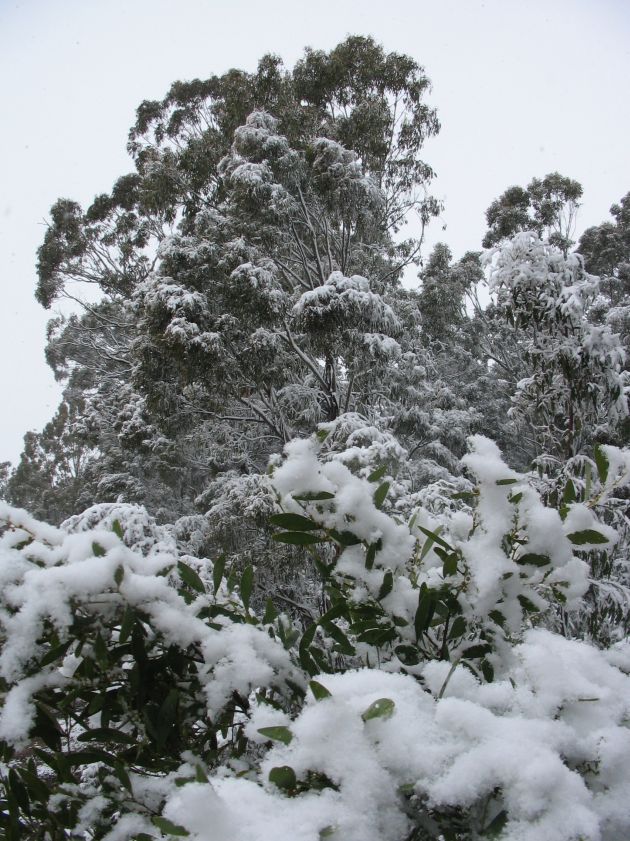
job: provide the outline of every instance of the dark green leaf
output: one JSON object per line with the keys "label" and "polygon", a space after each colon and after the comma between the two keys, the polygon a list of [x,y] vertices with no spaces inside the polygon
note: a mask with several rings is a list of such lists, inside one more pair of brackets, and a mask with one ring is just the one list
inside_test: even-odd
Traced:
{"label": "dark green leaf", "polygon": [[205,587],[197,572],[191,567],[182,561],[178,561],[177,565],[178,571],[184,583],[194,590],[201,593],[205,593]]}
{"label": "dark green leaf", "polygon": [[97,557],[101,557],[106,554],[106,550],[97,542],[92,542],[92,549],[93,555]]}
{"label": "dark green leaf", "polygon": [[453,547],[449,545],[446,541],[441,538],[437,532],[433,532],[421,526],[418,526],[419,530],[433,541],[447,550],[451,552],[453,551]]}
{"label": "dark green leaf", "polygon": [[414,620],[414,625],[417,638],[419,638],[429,627],[435,607],[435,601],[432,594],[428,589],[426,584],[422,584],[419,594],[419,601]]}
{"label": "dark green leaf", "polygon": [[508,818],[507,813],[504,809],[495,816],[495,817],[481,833],[483,837],[492,839],[500,836],[507,823]]}
{"label": "dark green leaf", "polygon": [[480,665],[482,673],[485,679],[489,683],[494,680],[494,668],[489,661],[484,659]]}
{"label": "dark green leaf", "polygon": [[345,531],[339,532],[335,530],[330,530],[330,534],[332,538],[343,546],[347,546],[358,545],[363,541],[350,531]]}
{"label": "dark green leaf", "polygon": [[550,564],[550,560],[547,556],[534,553],[525,553],[514,560],[520,565],[545,566]]}
{"label": "dark green leaf", "polygon": [[373,569],[373,564],[377,553],[382,547],[382,541],[380,538],[377,542],[370,545],[367,550],[365,560],[365,568],[369,570]]}
{"label": "dark green leaf", "polygon": [[508,479],[496,480],[495,484],[498,486],[503,486],[515,484],[518,480],[519,479],[514,478],[510,478]]}
{"label": "dark green leaf", "polygon": [[454,620],[450,628],[448,636],[449,639],[455,639],[463,636],[466,631],[467,627],[467,623],[463,616],[457,616]]}
{"label": "dark green leaf", "polygon": [[285,532],[273,535],[273,539],[279,542],[295,545],[310,545],[322,542],[323,538],[310,533],[298,532]]}
{"label": "dark green leaf", "polygon": [[225,555],[220,555],[213,564],[213,586],[215,596],[219,589],[224,573],[226,561]]}
{"label": "dark green leaf", "polygon": [[420,661],[420,655],[418,650],[414,646],[408,645],[398,645],[394,650],[396,655],[405,666],[412,666],[417,665]]}
{"label": "dark green leaf", "polygon": [[269,727],[259,728],[258,733],[267,738],[274,741],[279,741],[286,745],[290,744],[293,738],[293,735],[287,727],[283,726],[271,726]]}
{"label": "dark green leaf", "polygon": [[569,540],[575,545],[596,544],[605,544],[609,542],[608,538],[607,538],[599,532],[592,529],[588,529],[579,531],[567,535]]}
{"label": "dark green leaf", "polygon": [[114,575],[114,580],[117,586],[120,586],[124,578],[125,570],[123,566],[119,565],[116,569]]}
{"label": "dark green leaf", "polygon": [[381,508],[389,490],[390,484],[389,482],[383,482],[376,490],[373,496],[374,503],[377,508]]}
{"label": "dark green leaf", "polygon": [[272,768],[269,774],[269,781],[282,790],[290,790],[295,789],[297,782],[296,776],[294,770],[289,766],[277,766]]}
{"label": "dark green leaf", "polygon": [[174,824],[163,816],[153,816],[151,820],[154,825],[164,833],[179,837],[185,837],[189,835],[189,833],[184,827]]}
{"label": "dark green leaf", "polygon": [[575,487],[573,481],[569,478],[566,483],[563,494],[563,502],[567,505],[574,503],[577,499]]}
{"label": "dark green leaf", "polygon": [[519,595],[518,600],[521,606],[526,612],[531,613],[539,612],[539,608],[527,597],[523,595]]}
{"label": "dark green leaf", "polygon": [[293,497],[295,500],[306,501],[321,501],[325,500],[334,499],[334,494],[326,491],[319,492],[305,493],[300,495],[296,495]]}
{"label": "dark green leaf", "polygon": [[270,624],[277,618],[278,614],[271,598],[267,598],[266,602],[265,611],[263,618],[263,624]]}
{"label": "dark green leaf", "polygon": [[609,462],[608,458],[599,444],[594,446],[594,458],[601,484],[605,484],[607,480],[609,468]]}
{"label": "dark green leaf", "polygon": [[385,474],[387,470],[387,465],[382,465],[374,470],[367,478],[369,482],[373,483],[379,481]]}
{"label": "dark green leaf", "polygon": [[87,741],[110,742],[121,744],[135,744],[135,739],[128,734],[115,729],[102,727],[89,730],[83,733],[78,737],[78,741],[83,742]]}
{"label": "dark green leaf", "polygon": [[39,663],[41,667],[48,665],[57,660],[65,655],[73,640],[68,640],[68,641],[60,645],[54,647],[49,650]]}
{"label": "dark green leaf", "polygon": [[123,540],[124,535],[122,527],[118,519],[115,519],[112,525],[112,530],[120,540]]}
{"label": "dark green leaf", "polygon": [[488,643],[480,643],[470,646],[463,650],[462,657],[469,659],[475,659],[482,657],[491,652],[492,648]]}
{"label": "dark green leaf", "polygon": [[454,575],[457,573],[457,567],[458,557],[455,553],[451,553],[443,558],[443,576],[446,577]]}
{"label": "dark green leaf", "polygon": [[332,639],[336,642],[341,653],[351,656],[355,654],[355,649],[350,642],[342,630],[332,622],[321,619],[320,624]]}
{"label": "dark green leaf", "polygon": [[249,564],[243,572],[240,584],[240,595],[246,610],[249,610],[251,594],[252,593],[254,577],[253,567]]}
{"label": "dark green leaf", "polygon": [[133,610],[130,606],[126,606],[119,634],[119,641],[122,645],[126,642],[130,635],[136,618]]}
{"label": "dark green leaf", "polygon": [[307,517],[294,513],[281,513],[269,516],[269,522],[273,525],[292,531],[306,531],[319,529],[320,526]]}
{"label": "dark green leaf", "polygon": [[392,591],[393,587],[393,574],[391,570],[387,570],[384,575],[383,579],[377,598],[380,601],[386,597]]}

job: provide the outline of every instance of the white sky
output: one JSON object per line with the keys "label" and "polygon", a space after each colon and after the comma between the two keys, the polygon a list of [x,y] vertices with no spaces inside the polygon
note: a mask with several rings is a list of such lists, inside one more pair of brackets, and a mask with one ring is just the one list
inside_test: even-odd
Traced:
{"label": "white sky", "polygon": [[44,361],[45,325],[51,315],[34,302],[36,248],[42,241],[47,210],[60,195],[87,205],[95,194],[108,191],[116,177],[132,169],[124,147],[137,105],[144,99],[161,99],[174,79],[204,78],[236,66],[251,71],[264,52],[276,52],[291,67],[306,45],[329,50],[349,34],[371,34],[389,50],[408,53],[424,66],[433,83],[431,102],[439,111],[443,131],[426,146],[425,158],[438,172],[432,191],[447,203],[442,220],[429,232],[428,245],[444,239],[456,255],[480,247],[486,208],[505,188],[557,170],[581,182],[585,189],[577,232],[607,219],[609,206],[630,190],[630,0],[333,0],[229,0],[23,0],[0,0],[0,88],[3,128],[0,141],[0,460],[18,460],[24,431],[44,426],[56,408],[61,393]]}

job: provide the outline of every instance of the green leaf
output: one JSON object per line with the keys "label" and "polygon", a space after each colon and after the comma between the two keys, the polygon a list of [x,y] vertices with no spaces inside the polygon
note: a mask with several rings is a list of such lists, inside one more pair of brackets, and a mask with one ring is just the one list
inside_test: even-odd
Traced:
{"label": "green leaf", "polygon": [[102,727],[103,728],[96,728],[86,731],[78,736],[78,741],[83,742],[90,741],[107,742],[111,742],[130,745],[135,743],[135,738],[126,733],[119,731],[115,729]]}
{"label": "green leaf", "polygon": [[114,575],[114,580],[117,586],[120,586],[124,578],[125,572],[123,565],[119,565],[116,569]]}
{"label": "green leaf", "polygon": [[329,697],[332,697],[330,691],[324,686],[320,683],[314,680],[309,681],[309,686],[313,695],[317,701],[319,701]]}
{"label": "green leaf", "polygon": [[457,573],[457,568],[458,556],[454,553],[450,553],[443,558],[443,576],[446,577],[454,575]]}
{"label": "green leaf", "polygon": [[330,430],[322,429],[318,429],[315,433],[316,438],[322,443],[324,442],[330,433]]}
{"label": "green leaf", "polygon": [[545,566],[550,564],[550,558],[544,555],[533,553],[525,553],[514,560],[520,565]]}
{"label": "green leaf", "polygon": [[373,569],[373,564],[377,553],[382,547],[382,539],[379,538],[379,540],[369,546],[366,553],[365,562],[365,568],[369,570]]}
{"label": "green leaf", "polygon": [[389,490],[390,484],[389,482],[383,482],[376,490],[373,496],[373,500],[376,508],[380,509],[381,508]]}
{"label": "green leaf", "polygon": [[527,597],[523,595],[519,595],[518,600],[520,604],[524,611],[531,613],[539,612],[539,608]]}
{"label": "green leaf", "polygon": [[373,702],[361,715],[362,720],[366,722],[373,719],[380,718],[388,718],[392,716],[395,708],[395,704],[393,700],[386,698],[382,698]]}
{"label": "green leaf", "polygon": [[579,531],[567,535],[569,540],[575,545],[596,544],[605,544],[609,542],[608,538],[607,538],[599,532],[592,529],[588,529]]}
{"label": "green leaf", "polygon": [[122,527],[118,519],[114,519],[112,526],[112,530],[121,541],[124,536]]}
{"label": "green leaf", "polygon": [[569,505],[577,501],[577,497],[574,482],[569,478],[566,483],[563,493],[563,501],[565,505]]}
{"label": "green leaf", "polygon": [[508,499],[509,502],[516,505],[520,502],[523,496],[523,491],[518,493],[510,496]]}
{"label": "green leaf", "polygon": [[293,499],[303,501],[321,501],[325,500],[334,499],[334,494],[329,492],[323,491],[318,492],[305,493],[300,495],[293,496]]}
{"label": "green leaf", "polygon": [[467,627],[467,623],[463,616],[457,616],[454,620],[449,631],[448,638],[451,639],[455,639],[463,636],[466,631]]}
{"label": "green leaf", "polygon": [[164,833],[179,837],[184,837],[189,836],[189,832],[184,827],[174,824],[163,816],[153,816],[151,820],[154,825]]}
{"label": "green leaf", "polygon": [[97,542],[92,542],[92,552],[95,557],[101,557],[106,554],[106,550]]}
{"label": "green leaf", "polygon": [[218,592],[224,574],[226,561],[225,555],[221,555],[213,564],[213,579],[214,595]]}
{"label": "green leaf", "polygon": [[599,478],[601,483],[605,484],[607,480],[609,469],[609,462],[608,458],[599,444],[594,446],[594,456]]}
{"label": "green leaf", "polygon": [[40,662],[40,667],[48,665],[65,655],[73,641],[72,639],[60,645],[54,647],[49,650]]}
{"label": "green leaf", "polygon": [[269,522],[273,525],[289,530],[296,531],[306,531],[319,529],[321,527],[309,518],[295,513],[279,513],[269,517]]}
{"label": "green leaf", "polygon": [[276,609],[271,598],[267,598],[266,602],[265,611],[263,618],[263,624],[270,624],[277,618],[278,614]]}
{"label": "green leaf", "polygon": [[122,645],[126,642],[130,635],[136,618],[133,610],[130,606],[126,606],[119,633],[119,641]]}
{"label": "green leaf", "polygon": [[408,645],[399,645],[395,647],[394,651],[396,655],[405,666],[412,666],[417,665],[420,661],[420,655],[418,650],[414,646]]}
{"label": "green leaf", "polygon": [[295,789],[297,782],[296,776],[294,770],[289,766],[275,766],[269,773],[268,780],[282,790],[290,790]]}
{"label": "green leaf", "polygon": [[332,622],[321,619],[320,624],[329,635],[336,642],[341,653],[352,656],[356,653],[354,648],[342,630]]}
{"label": "green leaf", "polygon": [[461,500],[472,501],[478,496],[474,493],[469,491],[464,491],[453,494],[451,497],[454,500]]}
{"label": "green leaf", "polygon": [[323,841],[328,838],[335,834],[337,828],[333,825],[329,825],[321,829],[319,833],[319,837],[320,841]]}
{"label": "green leaf", "polygon": [[197,572],[191,567],[182,561],[178,561],[177,565],[178,571],[184,583],[198,592],[205,593],[205,587]]}
{"label": "green leaf", "polygon": [[439,536],[438,531],[431,531],[421,526],[418,526],[419,530],[433,541],[447,550],[451,552],[453,551],[453,547],[448,544],[448,543]]}
{"label": "green leaf", "polygon": [[358,545],[363,541],[350,531],[345,530],[341,532],[331,529],[330,534],[332,538],[343,546],[347,546]]}
{"label": "green leaf", "polygon": [[519,481],[518,479],[514,478],[510,478],[508,479],[496,480],[495,484],[498,486],[503,486],[510,485],[514,484]]}
{"label": "green leaf", "polygon": [[123,786],[129,793],[133,793],[132,790],[132,786],[130,778],[126,768],[125,767],[122,762],[117,762],[114,768],[114,772],[117,777]]}
{"label": "green leaf", "polygon": [[467,659],[476,659],[484,656],[492,651],[492,647],[487,643],[478,643],[464,649],[461,656]]}
{"label": "green leaf", "polygon": [[492,665],[489,661],[484,659],[480,664],[482,673],[486,681],[489,683],[493,682],[495,673]]}
{"label": "green leaf", "polygon": [[499,812],[486,828],[480,833],[483,837],[492,839],[497,838],[501,835],[502,831],[506,825],[508,819],[507,812],[504,810]]}
{"label": "green leaf", "polygon": [[377,598],[380,601],[386,597],[392,591],[393,587],[393,574],[391,570],[387,570],[384,575],[383,579]]}
{"label": "green leaf", "polygon": [[414,619],[414,625],[417,638],[419,638],[429,627],[435,607],[435,601],[431,592],[423,582],[420,590],[418,607]]}
{"label": "green leaf", "polygon": [[300,641],[298,649],[298,656],[301,666],[311,675],[319,673],[317,667],[314,663],[309,650],[315,636],[317,629],[317,623],[313,623],[305,631]]}
{"label": "green leaf", "polygon": [[286,745],[290,744],[293,738],[293,735],[287,727],[283,726],[271,726],[269,727],[259,728],[258,733],[267,738],[274,741],[279,741]]}
{"label": "green leaf", "polygon": [[387,470],[387,465],[382,465],[374,470],[367,478],[368,481],[372,483],[379,481],[385,474]]}
{"label": "green leaf", "polygon": [[312,545],[323,541],[323,538],[309,533],[299,532],[285,532],[273,535],[273,539],[279,542],[295,545]]}
{"label": "green leaf", "polygon": [[254,577],[253,567],[249,564],[243,572],[240,584],[240,595],[246,610],[249,610],[251,594],[252,593]]}

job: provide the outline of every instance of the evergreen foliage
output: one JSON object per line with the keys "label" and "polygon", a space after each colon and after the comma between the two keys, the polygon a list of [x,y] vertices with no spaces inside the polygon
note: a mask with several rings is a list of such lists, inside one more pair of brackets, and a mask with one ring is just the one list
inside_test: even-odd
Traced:
{"label": "evergreen foliage", "polygon": [[[511,841],[615,841],[628,835],[630,619],[626,349],[630,350],[630,193],[610,209],[615,221],[588,230],[570,254],[582,186],[556,172],[508,190],[487,209],[486,251],[454,258],[444,242],[420,261],[424,228],[441,208],[429,192],[432,170],[422,157],[423,143],[440,129],[424,70],[410,58],[385,51],[370,38],[352,36],[329,52],[308,49],[291,71],[275,56],[263,56],[256,70],[173,84],[163,100],[141,103],[127,145],[135,168],[84,210],[70,198],[56,201],[38,258],[37,298],[44,307],[66,298],[80,309],[49,321],[47,359],[65,392],[59,410],[42,432],[27,432],[19,466],[0,465],[0,560],[0,831],[8,840],[81,838],[119,841],[182,837],[197,841],[336,841],[470,841],[493,837]],[[420,267],[418,289],[402,283],[412,266]]]}

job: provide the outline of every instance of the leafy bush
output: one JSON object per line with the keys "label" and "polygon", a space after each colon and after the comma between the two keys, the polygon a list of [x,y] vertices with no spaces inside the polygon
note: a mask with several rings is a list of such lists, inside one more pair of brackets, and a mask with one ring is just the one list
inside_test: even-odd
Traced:
{"label": "leafy bush", "polygon": [[[38,522],[19,509],[1,507],[0,627],[2,828],[6,839],[84,837],[111,841],[185,836],[200,841],[255,839],[390,841],[495,837],[513,841],[617,839],[628,833],[630,649],[621,643],[606,651],[547,630],[579,607],[589,586],[588,553],[613,548],[618,533],[595,517],[589,495],[546,507],[531,480],[507,468],[491,440],[473,435],[464,464],[473,483],[437,515],[421,507],[405,522],[388,502],[387,468],[353,474],[343,459],[326,456],[326,426],[315,437],[291,442],[270,476],[280,512],[271,517],[277,543],[305,547],[322,579],[323,611],[301,606],[302,622],[280,613],[268,598],[264,612],[254,613],[254,569],[236,573],[215,562],[179,554],[167,527],[156,527],[138,506],[103,506],[59,529]],[[625,481],[626,453],[606,447],[596,504],[602,505],[601,484]]]}

